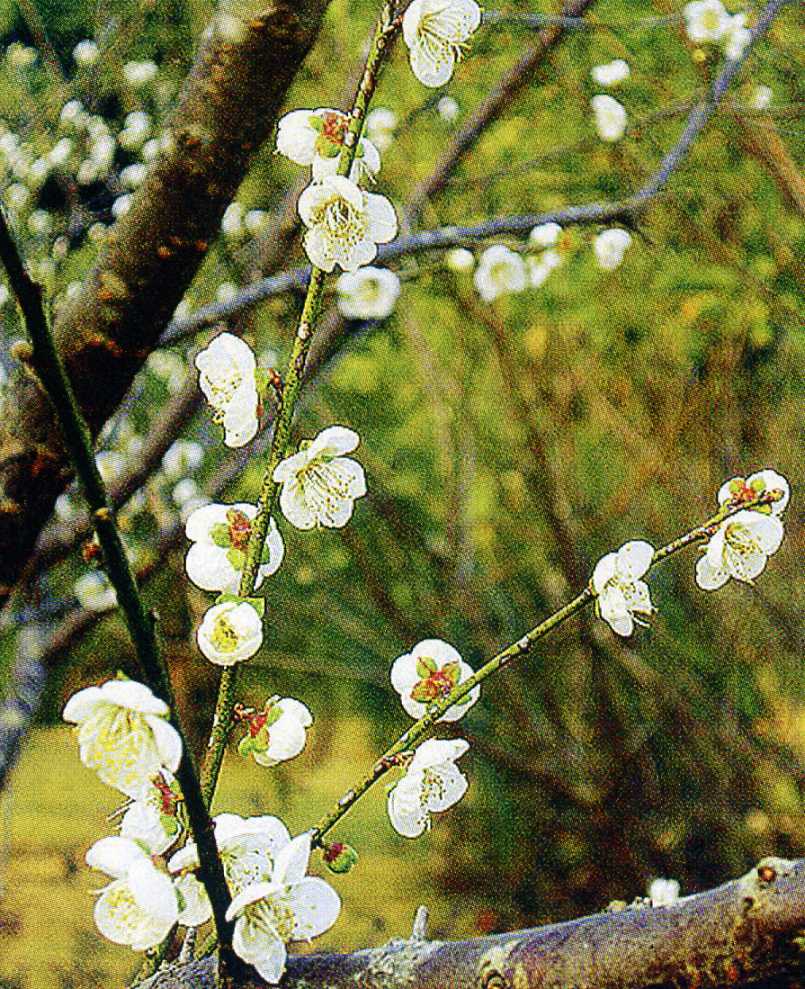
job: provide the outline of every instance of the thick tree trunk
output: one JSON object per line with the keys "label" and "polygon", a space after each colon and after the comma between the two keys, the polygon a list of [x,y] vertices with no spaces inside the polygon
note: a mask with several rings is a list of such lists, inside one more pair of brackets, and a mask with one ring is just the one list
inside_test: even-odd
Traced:
{"label": "thick tree trunk", "polygon": [[[254,0],[253,16],[210,31],[181,95],[170,129],[171,143],[136,196],[130,212],[115,225],[97,263],[85,281],[81,294],[56,321],[55,336],[83,411],[96,434],[121,399],[198,271],[210,241],[219,233],[221,217],[245,175],[253,155],[271,131],[290,84],[316,36],[329,0]],[[0,604],[8,596],[56,499],[71,477],[49,402],[31,374],[20,370],[6,391],[0,409]]]}
{"label": "thick tree trunk", "polygon": [[[543,989],[722,989],[753,986],[765,989],[799,989],[805,976],[805,860],[789,861],[769,857],[742,878],[667,907],[635,906],[546,927],[460,942],[441,942],[418,939],[392,941],[383,947],[344,955],[311,955],[291,959],[281,986],[285,989]],[[212,958],[160,972],[139,989],[214,989],[214,971]],[[241,989],[263,989],[265,983],[257,977],[239,983]]]}

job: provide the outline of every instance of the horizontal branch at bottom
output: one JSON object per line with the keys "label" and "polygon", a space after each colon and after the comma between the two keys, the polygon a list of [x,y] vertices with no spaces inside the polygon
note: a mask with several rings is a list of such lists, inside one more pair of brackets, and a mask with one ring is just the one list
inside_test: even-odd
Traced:
{"label": "horizontal branch at bottom", "polygon": [[[740,879],[664,907],[634,906],[564,923],[465,941],[395,940],[382,947],[341,955],[312,955],[290,958],[281,989],[464,989],[722,989],[752,985],[769,989],[795,989],[805,972],[805,860],[791,861],[769,857]],[[161,971],[138,989],[214,989],[214,962],[210,958]],[[239,989],[262,989],[265,985],[257,976],[238,982]]]}

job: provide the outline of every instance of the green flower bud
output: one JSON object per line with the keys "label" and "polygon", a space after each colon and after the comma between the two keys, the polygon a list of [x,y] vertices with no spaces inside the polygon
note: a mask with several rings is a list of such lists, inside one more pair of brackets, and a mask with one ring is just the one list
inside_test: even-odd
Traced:
{"label": "green flower bud", "polygon": [[339,842],[335,842],[326,847],[323,857],[328,870],[335,874],[345,874],[350,872],[358,862],[359,856],[357,852],[351,845]]}

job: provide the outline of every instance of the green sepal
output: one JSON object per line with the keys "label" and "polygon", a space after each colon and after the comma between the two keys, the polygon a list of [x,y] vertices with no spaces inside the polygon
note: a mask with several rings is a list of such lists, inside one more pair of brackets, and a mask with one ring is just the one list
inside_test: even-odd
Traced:
{"label": "green sepal", "polygon": [[314,114],[308,118],[309,126],[314,130],[320,133],[324,130],[324,121],[321,117]]}
{"label": "green sepal", "polygon": [[282,716],[282,710],[278,705],[274,705],[268,710],[265,724],[265,728],[267,729],[274,725]]}
{"label": "green sepal", "polygon": [[454,687],[459,683],[460,677],[460,663],[457,661],[450,661],[442,667],[442,673],[447,675]]}
{"label": "green sepal", "polygon": [[160,823],[165,833],[172,836],[177,834],[180,829],[180,825],[175,816],[160,814]]}
{"label": "green sepal", "polygon": [[246,734],[240,741],[238,745],[238,753],[244,758],[249,758],[255,748],[254,742],[255,741],[250,734]]}
{"label": "green sepal", "polygon": [[420,703],[428,703],[434,700],[426,683],[420,682],[413,688],[410,695],[412,699]]}
{"label": "green sepal", "polygon": [[258,392],[261,396],[265,396],[268,390],[270,378],[269,370],[257,367],[254,374],[256,387]]}
{"label": "green sepal", "polygon": [[187,902],[181,891],[178,887],[174,885],[174,890],[176,894],[177,898],[177,902],[178,908],[180,913],[184,911],[187,906]]}
{"label": "green sepal", "polygon": [[215,601],[216,605],[231,603],[239,604],[242,603],[248,603],[258,614],[262,618],[265,613],[265,599],[260,597],[241,597],[236,594],[226,592],[219,595]]}
{"label": "green sepal", "polygon": [[766,487],[765,481],[761,478],[755,478],[749,486],[752,490],[758,494],[762,493]]}
{"label": "green sepal", "polygon": [[730,493],[734,496],[739,494],[743,490],[744,484],[744,478],[734,478],[729,482],[728,489]]}
{"label": "green sepal", "polygon": [[270,563],[271,555],[271,550],[269,546],[267,540],[263,545],[261,552],[261,558],[260,562],[264,565]]}
{"label": "green sepal", "polygon": [[211,527],[209,534],[212,541],[217,547],[221,548],[228,549],[231,543],[229,526],[225,523],[217,523]]}
{"label": "green sepal", "polygon": [[437,671],[438,667],[436,661],[431,657],[425,656],[417,659],[416,669],[417,675],[424,680]]}

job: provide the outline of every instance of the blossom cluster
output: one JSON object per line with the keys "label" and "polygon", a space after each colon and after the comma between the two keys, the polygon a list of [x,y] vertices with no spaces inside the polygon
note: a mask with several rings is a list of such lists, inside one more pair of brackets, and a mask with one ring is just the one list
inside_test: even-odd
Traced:
{"label": "blossom cluster", "polygon": [[731,15],[720,0],[693,0],[685,6],[683,12],[688,36],[691,41],[697,44],[707,44],[720,45],[726,57],[732,60],[740,58],[751,37],[746,13],[740,12]]}
{"label": "blossom cluster", "polygon": [[[81,761],[129,799],[117,834],[99,839],[86,853],[87,864],[110,880],[97,894],[93,916],[99,931],[111,941],[142,952],[158,946],[177,924],[195,929],[212,919],[209,896],[196,875],[200,865],[196,844],[188,832],[182,794],[174,775],[182,758],[181,737],[170,723],[168,706],[143,684],[121,678],[79,691],[65,705],[63,717],[76,726]],[[245,818],[224,812],[215,818],[214,836],[232,899],[226,918],[234,922],[233,948],[269,982],[278,982],[284,971],[288,942],[315,938],[332,926],[340,912],[340,897],[324,880],[307,875],[311,850],[310,833],[292,839],[283,822],[272,816]],[[250,724],[251,753],[266,766],[300,753],[311,718],[306,706],[292,699],[273,698],[260,715],[243,716]]]}
{"label": "blossom cluster", "polygon": [[[716,590],[731,578],[750,585],[764,570],[768,560],[780,547],[785,532],[781,518],[790,498],[790,488],[786,479],[774,470],[764,469],[745,478],[736,477],[721,486],[717,498],[721,511],[730,513],[707,530],[707,540],[696,566],[696,582],[703,590]],[[646,625],[646,621],[656,610],[652,603],[648,586],[643,579],[655,556],[654,547],[644,540],[627,542],[616,552],[609,553],[600,559],[593,572],[590,585],[594,594],[597,613],[620,636],[632,635],[635,624]],[[776,500],[752,506],[753,502],[774,492]]]}

